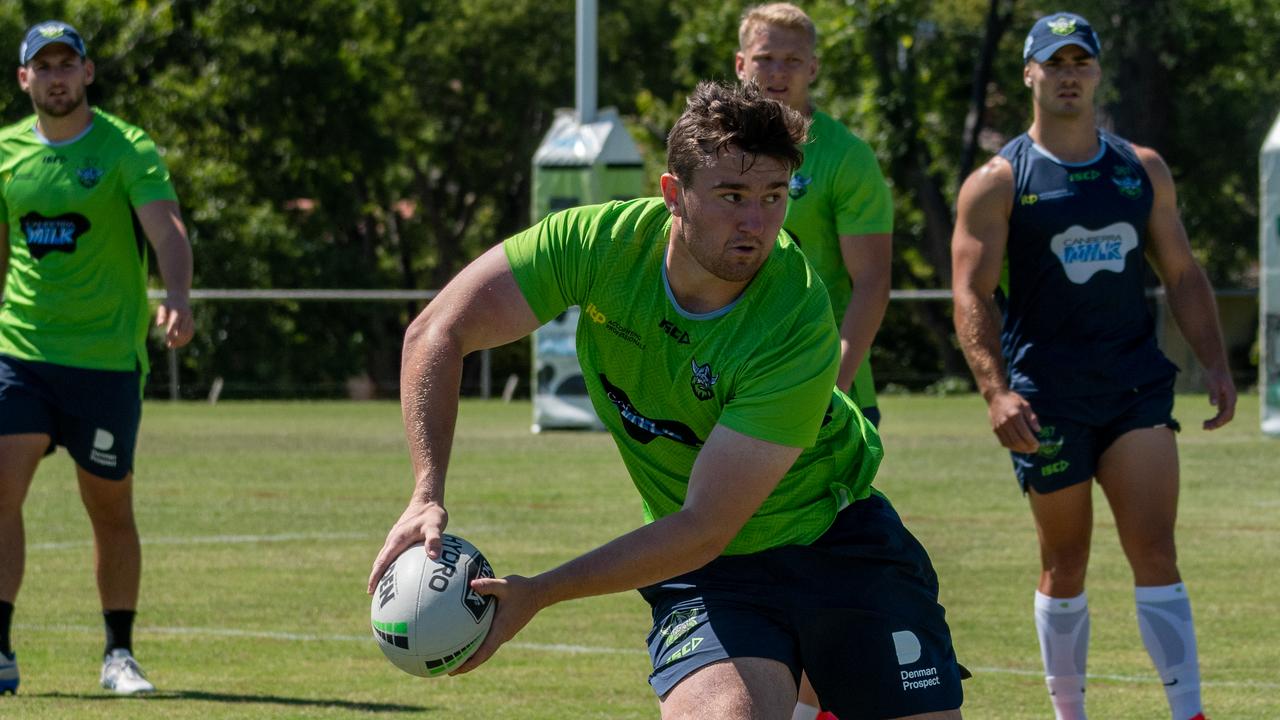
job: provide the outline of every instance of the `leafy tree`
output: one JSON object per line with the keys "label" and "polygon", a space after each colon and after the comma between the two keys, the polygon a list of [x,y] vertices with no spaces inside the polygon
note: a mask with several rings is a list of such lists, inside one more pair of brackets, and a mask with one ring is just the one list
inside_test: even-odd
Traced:
{"label": "leafy tree", "polygon": [[[13,0],[0,5],[0,51],[15,53],[26,26],[42,18],[65,18],[83,31],[99,70],[90,101],[148,130],[166,153],[196,247],[196,287],[438,288],[474,255],[529,223],[530,159],[558,107],[573,104],[573,0],[316,0],[307,4],[277,0]],[[949,242],[955,193],[963,176],[1030,123],[1030,101],[1021,82],[1023,35],[1037,16],[1060,8],[1046,0],[858,0],[812,0],[804,4],[819,26],[821,66],[814,101],[875,147],[896,196],[894,287],[945,289],[949,284]],[[1127,4],[1080,0],[1074,8],[1092,20],[1103,40],[1103,120],[1117,132],[1161,151],[1174,172],[1192,245],[1220,287],[1245,283],[1256,258],[1257,150],[1280,102],[1280,78],[1274,71],[1273,39],[1280,34],[1280,0],[1163,0]],[[345,378],[367,372],[387,394],[397,385],[400,333],[417,306],[221,302],[201,305],[197,341],[181,355],[184,381],[201,389],[213,376],[227,376],[230,393],[340,394]],[[664,140],[690,89],[701,78],[732,78],[738,18],[747,1],[652,0],[640,3],[603,2],[599,17],[600,101],[629,116],[655,182],[665,163]],[[968,376],[952,339],[948,311],[941,303],[893,303],[872,354],[881,379],[920,386],[946,375]],[[30,103],[14,82],[0,83],[0,105],[8,122],[30,114]],[[527,371],[527,345],[500,352],[500,373]]]}

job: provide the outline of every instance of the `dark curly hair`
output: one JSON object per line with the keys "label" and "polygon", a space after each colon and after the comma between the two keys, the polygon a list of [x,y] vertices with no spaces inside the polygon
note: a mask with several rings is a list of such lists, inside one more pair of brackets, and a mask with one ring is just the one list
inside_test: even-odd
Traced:
{"label": "dark curly hair", "polygon": [[684,182],[691,182],[695,169],[708,165],[721,153],[732,147],[743,152],[747,158],[743,171],[748,170],[755,157],[763,156],[777,159],[793,170],[803,163],[803,153],[801,148],[807,137],[809,122],[805,117],[778,101],[764,97],[755,83],[729,85],[703,80],[688,97],[686,108],[668,135],[667,148],[668,171]]}

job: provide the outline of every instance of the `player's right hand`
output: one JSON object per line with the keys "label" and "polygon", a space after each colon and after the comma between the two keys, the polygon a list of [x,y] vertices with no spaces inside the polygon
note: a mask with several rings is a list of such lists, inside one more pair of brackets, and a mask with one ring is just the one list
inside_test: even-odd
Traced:
{"label": "player's right hand", "polygon": [[434,502],[422,502],[415,499],[409,505],[391,529],[374,562],[368,582],[366,592],[371,595],[378,582],[395,559],[408,548],[418,542],[422,542],[429,557],[436,560],[441,555],[441,537],[448,522],[448,512],[442,504]]}
{"label": "player's right hand", "polygon": [[1037,434],[1040,430],[1038,419],[1029,402],[1021,395],[1010,390],[1005,390],[994,393],[988,402],[989,417],[993,431],[1003,446],[1011,451],[1027,454],[1035,453],[1039,448]]}
{"label": "player's right hand", "polygon": [[195,329],[192,312],[187,302],[170,298],[163,301],[158,308],[154,325],[163,329],[166,347],[173,349],[185,346],[193,338]]}
{"label": "player's right hand", "polygon": [[1229,372],[1225,368],[1209,370],[1206,377],[1210,403],[1217,408],[1217,412],[1213,418],[1204,421],[1203,426],[1204,430],[1212,430],[1222,427],[1233,419],[1237,400],[1237,392]]}

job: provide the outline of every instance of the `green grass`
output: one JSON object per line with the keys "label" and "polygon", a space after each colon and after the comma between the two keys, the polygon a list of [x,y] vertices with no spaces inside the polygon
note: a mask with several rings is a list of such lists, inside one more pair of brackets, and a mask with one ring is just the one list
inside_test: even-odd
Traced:
{"label": "green grass", "polygon": [[[145,409],[137,472],[137,508],[144,541],[144,578],[135,649],[161,693],[149,699],[112,698],[97,688],[101,633],[88,526],[64,452],[43,462],[27,502],[28,567],[14,622],[23,673],[22,695],[0,699],[0,718],[345,718],[349,717],[654,718],[657,705],[645,682],[648,609],[634,592],[573,602],[548,609],[482,669],[467,676],[426,681],[404,675],[384,660],[369,635],[365,581],[372,558],[409,495],[409,471],[397,406],[390,404],[294,403],[152,404]],[[884,397],[886,459],[878,482],[933,555],[961,660],[977,675],[965,685],[967,718],[1041,718],[1049,716],[1030,611],[1037,570],[1036,542],[1030,516],[977,398]],[[1196,609],[1207,706],[1216,718],[1280,718],[1280,649],[1275,641],[1275,598],[1280,595],[1280,495],[1275,486],[1280,444],[1257,433],[1257,396],[1245,397],[1236,423],[1213,434],[1197,429],[1208,408],[1203,397],[1180,398],[1183,493],[1179,528],[1181,563]],[[529,434],[529,405],[465,402],[448,484],[451,528],[481,546],[499,573],[536,573],[630,529],[640,521],[640,505],[609,438],[597,433]],[[1093,619],[1090,706],[1094,718],[1167,718],[1163,695],[1137,636],[1129,574],[1100,494],[1089,587]]]}

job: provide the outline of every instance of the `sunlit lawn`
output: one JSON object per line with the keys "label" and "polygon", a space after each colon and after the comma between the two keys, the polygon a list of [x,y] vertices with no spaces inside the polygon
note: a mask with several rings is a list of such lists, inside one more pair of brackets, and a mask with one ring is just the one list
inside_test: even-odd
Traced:
{"label": "sunlit lawn", "polygon": [[[635,593],[572,602],[547,610],[481,670],[463,677],[424,681],[401,673],[384,660],[369,635],[365,578],[384,533],[406,502],[411,482],[397,406],[387,403],[150,403],[145,410],[138,462],[137,503],[145,554],[143,594],[134,648],[161,692],[149,699],[116,699],[97,689],[101,636],[88,527],[65,453],[43,462],[27,503],[28,566],[14,627],[24,681],[18,698],[0,698],[0,718],[338,718],[343,717],[654,718],[657,706],[645,681],[647,608]],[[883,397],[886,459],[878,482],[934,557],[961,660],[976,673],[966,684],[966,715],[971,718],[1043,718],[1049,716],[1030,611],[1037,569],[1035,531],[1004,454],[991,437],[979,398]],[[1208,709],[1217,718],[1280,718],[1280,647],[1274,630],[1280,550],[1280,441],[1264,439],[1257,430],[1257,397],[1245,397],[1236,424],[1211,435],[1196,428],[1208,408],[1203,397],[1180,398],[1183,491],[1180,519],[1180,559],[1196,611]],[[451,528],[479,545],[500,573],[536,573],[635,526],[641,508],[609,438],[595,433],[531,433],[528,403],[464,402],[448,481]],[[1089,709],[1096,718],[1167,718],[1161,688],[1141,647],[1134,618],[1132,584],[1100,494],[1089,588],[1093,620]]]}

